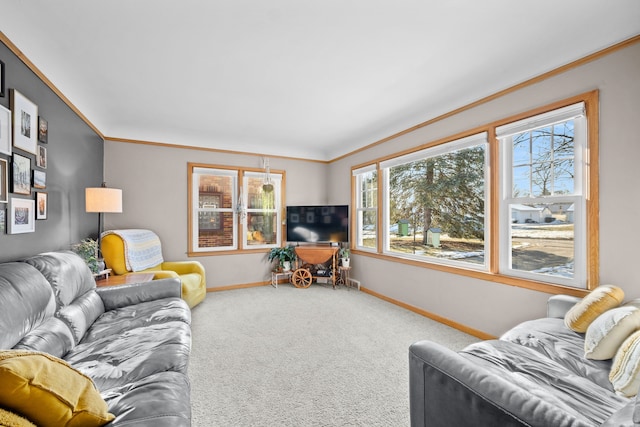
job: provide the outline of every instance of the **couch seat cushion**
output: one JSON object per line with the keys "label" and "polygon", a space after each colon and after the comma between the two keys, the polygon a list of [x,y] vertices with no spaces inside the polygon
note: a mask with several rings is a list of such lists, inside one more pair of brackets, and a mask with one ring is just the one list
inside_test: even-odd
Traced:
{"label": "couch seat cushion", "polygon": [[462,356],[487,369],[503,379],[551,404],[559,410],[570,414],[587,425],[600,425],[618,410],[628,404],[629,399],[616,395],[613,391],[604,388],[552,359],[541,356],[540,352],[528,347],[504,340],[491,340],[470,345],[460,352]]}
{"label": "couch seat cushion", "polygon": [[18,350],[0,351],[0,405],[23,415],[40,426],[75,426],[82,427],[101,426],[114,419],[113,415],[107,412],[107,405],[100,395],[91,379],[70,367],[66,362],[45,353]]}
{"label": "couch seat cushion", "polygon": [[128,329],[123,329],[118,334],[104,336],[94,339],[85,339],[66,355],[65,359],[74,367],[92,378],[100,390],[121,386],[131,382],[137,381],[149,375],[165,371],[187,372],[188,361],[191,344],[191,335],[190,326],[184,322],[174,320]]}
{"label": "couch seat cushion", "polygon": [[509,341],[532,349],[549,359],[563,366],[574,374],[587,378],[591,381],[608,390],[614,391],[608,377],[611,366],[611,360],[594,360],[586,359],[584,353],[584,335],[573,331],[567,328],[562,319],[554,318],[542,318],[521,323],[501,336],[500,340]]}
{"label": "couch seat cushion", "polygon": [[113,423],[119,426],[128,425],[139,427],[189,427],[191,414],[190,399],[190,385],[187,375],[179,372],[160,372],[118,387],[103,391],[102,395],[109,407],[110,412],[117,416]]}

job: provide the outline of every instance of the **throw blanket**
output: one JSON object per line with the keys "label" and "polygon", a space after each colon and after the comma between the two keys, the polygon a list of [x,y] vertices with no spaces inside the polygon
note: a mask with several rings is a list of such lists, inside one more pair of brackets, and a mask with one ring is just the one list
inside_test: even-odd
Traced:
{"label": "throw blanket", "polygon": [[125,230],[112,230],[104,232],[103,236],[109,234],[115,234],[121,237],[124,243],[124,248],[125,262],[127,270],[134,272],[141,271],[159,265],[164,261],[162,256],[161,243],[159,238],[156,234],[149,230],[139,229],[127,229]]}

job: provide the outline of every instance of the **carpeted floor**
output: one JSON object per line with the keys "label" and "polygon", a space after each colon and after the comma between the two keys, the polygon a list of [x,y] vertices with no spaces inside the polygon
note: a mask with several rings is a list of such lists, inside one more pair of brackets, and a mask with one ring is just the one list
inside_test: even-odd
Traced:
{"label": "carpeted floor", "polygon": [[354,289],[341,288],[333,290],[330,285],[314,284],[308,289],[298,289],[285,283],[276,289],[270,286],[210,293],[205,301],[193,310],[193,343],[190,369],[193,427],[234,426],[385,426],[409,426],[408,376],[408,346],[419,339],[431,339],[458,350],[478,339]]}

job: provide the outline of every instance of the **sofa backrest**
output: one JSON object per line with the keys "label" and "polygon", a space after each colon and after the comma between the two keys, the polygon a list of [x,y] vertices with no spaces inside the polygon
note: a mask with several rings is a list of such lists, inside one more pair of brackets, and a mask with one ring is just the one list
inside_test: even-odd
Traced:
{"label": "sofa backrest", "polygon": [[56,316],[60,319],[71,329],[76,343],[80,341],[88,329],[100,315],[104,314],[104,306],[100,297],[96,292],[96,283],[90,270],[82,258],[70,251],[59,251],[44,253],[28,258],[24,262],[34,267],[45,277],[53,291],[56,305]]}
{"label": "sofa backrest", "polygon": [[68,327],[59,319],[55,317],[56,303],[51,287],[45,278],[37,269],[30,265],[18,262],[0,263],[0,349],[25,349],[45,352],[61,358],[66,353],[74,346],[74,339]]}

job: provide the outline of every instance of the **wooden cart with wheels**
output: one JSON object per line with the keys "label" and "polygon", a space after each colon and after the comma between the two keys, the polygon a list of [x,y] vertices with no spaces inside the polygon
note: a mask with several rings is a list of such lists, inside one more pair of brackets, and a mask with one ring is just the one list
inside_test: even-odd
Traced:
{"label": "wooden cart with wheels", "polygon": [[[337,262],[338,247],[328,246],[324,247],[320,246],[297,246],[295,250],[297,258],[297,266],[291,278],[292,284],[298,288],[308,288],[312,282],[320,277],[330,277],[334,289],[336,284]],[[322,276],[314,275],[316,265],[323,264],[331,260],[331,268],[329,276]]]}

